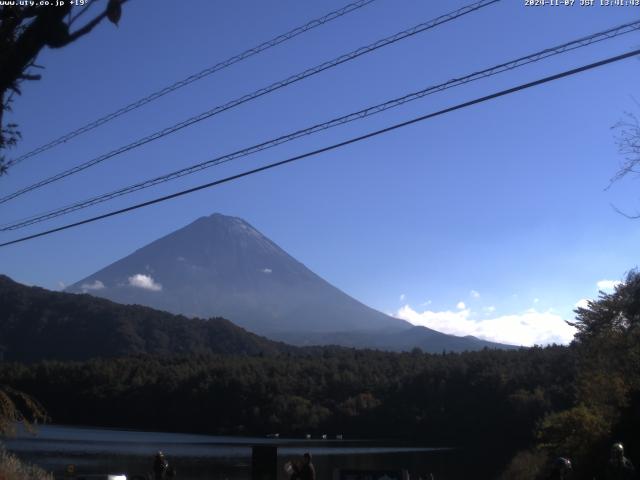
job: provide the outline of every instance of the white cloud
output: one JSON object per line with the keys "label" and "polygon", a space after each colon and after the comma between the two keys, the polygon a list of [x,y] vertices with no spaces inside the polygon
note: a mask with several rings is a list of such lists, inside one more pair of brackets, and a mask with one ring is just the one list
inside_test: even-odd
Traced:
{"label": "white cloud", "polygon": [[406,297],[406,296],[403,292],[401,295],[400,293],[399,299],[401,302],[405,301]]}
{"label": "white cloud", "polygon": [[105,286],[102,281],[96,280],[92,283],[88,283],[82,284],[80,288],[81,288],[83,292],[90,291],[100,290],[105,288]]}
{"label": "white cloud", "polygon": [[446,333],[460,336],[471,335],[487,340],[510,344],[528,346],[555,343],[567,344],[571,341],[575,333],[575,328],[570,326],[558,315],[549,311],[541,312],[531,309],[519,314],[505,315],[492,318],[477,320],[471,319],[472,313],[469,309],[461,309],[457,311],[429,311],[417,312],[407,305],[397,311],[395,316],[408,321],[415,325],[422,325]]}
{"label": "white cloud", "polygon": [[463,310],[467,307],[466,306],[464,302],[462,301],[460,301],[456,306],[458,309]]}
{"label": "white cloud", "polygon": [[162,291],[162,285],[155,282],[151,276],[142,274],[137,274],[128,278],[128,284],[133,287],[140,288],[147,290],[154,291]]}
{"label": "white cloud", "polygon": [[534,298],[533,301],[534,305],[535,304],[539,303],[540,299],[538,298]]}
{"label": "white cloud", "polygon": [[492,305],[490,306],[484,307],[483,310],[486,314],[492,313],[496,311],[496,307]]}
{"label": "white cloud", "polygon": [[611,293],[614,291],[615,287],[623,283],[621,281],[613,280],[601,280],[597,282],[597,287],[599,291],[602,291],[606,293]]}
{"label": "white cloud", "polygon": [[268,268],[264,268],[260,271],[263,273],[268,274],[272,273],[272,269]]}
{"label": "white cloud", "polygon": [[64,281],[58,281],[57,284],[58,289],[60,290],[64,290],[66,287],[66,285]]}
{"label": "white cloud", "polygon": [[477,299],[481,296],[479,292],[475,290],[471,290],[470,292],[470,296],[475,299]]}
{"label": "white cloud", "polygon": [[431,304],[432,302],[432,300],[428,299],[428,300],[422,303],[421,306],[427,306]]}

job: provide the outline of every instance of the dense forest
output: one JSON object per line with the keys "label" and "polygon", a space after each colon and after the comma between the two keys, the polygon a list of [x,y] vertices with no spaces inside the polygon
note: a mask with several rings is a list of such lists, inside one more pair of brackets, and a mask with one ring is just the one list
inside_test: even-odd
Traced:
{"label": "dense forest", "polygon": [[342,433],[346,436],[390,437],[458,447],[486,445],[503,457],[505,478],[539,478],[547,464],[558,455],[569,456],[574,462],[575,478],[593,478],[606,461],[611,441],[624,441],[631,460],[638,460],[640,444],[634,434],[640,425],[640,275],[632,271],[625,283],[576,312],[577,337],[572,345],[506,351],[491,350],[463,353],[426,354],[418,350],[402,354],[377,351],[331,348],[256,351],[230,355],[215,354],[171,356],[143,355],[114,358],[98,358],[83,362],[49,361],[28,364],[0,363],[0,382],[38,398],[56,422],[226,434],[267,434]]}
{"label": "dense forest", "polygon": [[55,422],[225,434],[263,434],[278,432],[283,435],[341,433],[348,437],[390,437],[439,445],[471,446],[490,441],[494,448],[508,453],[515,445],[526,447],[538,420],[554,406],[569,408],[572,403],[571,380],[572,350],[561,347],[515,351],[489,350],[464,354],[431,355],[416,351],[404,354],[327,348],[307,354],[264,356],[211,356],[172,358],[142,357],[92,360],[88,362],[46,362],[29,365],[5,364],[0,368],[1,381],[33,395],[44,404]]}

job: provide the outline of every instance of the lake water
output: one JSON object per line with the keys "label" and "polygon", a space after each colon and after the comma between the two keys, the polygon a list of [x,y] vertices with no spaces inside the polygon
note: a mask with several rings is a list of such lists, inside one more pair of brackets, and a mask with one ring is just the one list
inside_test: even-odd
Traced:
{"label": "lake water", "polygon": [[350,439],[339,440],[233,437],[72,427],[51,425],[39,427],[36,435],[23,432],[13,438],[2,439],[6,448],[20,457],[53,472],[56,477],[63,477],[67,464],[75,464],[77,475],[95,473],[124,473],[130,477],[150,473],[154,453],[161,449],[177,472],[176,480],[248,480],[251,475],[251,445],[278,445],[278,468],[279,480],[286,480],[283,466],[286,461],[301,457],[306,451],[312,454],[318,480],[331,479],[337,469],[409,470],[412,480],[432,472],[436,480],[472,478],[491,478],[491,474],[468,455],[453,449],[431,447],[406,443]]}

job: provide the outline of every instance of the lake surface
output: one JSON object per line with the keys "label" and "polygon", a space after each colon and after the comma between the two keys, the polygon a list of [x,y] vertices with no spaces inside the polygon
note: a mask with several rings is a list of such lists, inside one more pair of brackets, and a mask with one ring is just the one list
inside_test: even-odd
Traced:
{"label": "lake surface", "polygon": [[435,480],[473,478],[491,478],[491,474],[487,472],[469,455],[453,449],[431,447],[406,443],[352,439],[334,440],[282,438],[233,437],[172,433],[133,431],[49,425],[40,427],[35,435],[24,432],[13,438],[3,439],[7,449],[23,459],[37,464],[58,476],[63,477],[67,465],[75,464],[77,474],[104,473],[124,473],[131,477],[150,473],[154,453],[161,449],[177,472],[176,480],[248,480],[251,475],[251,445],[278,445],[278,479],[286,480],[283,466],[286,461],[299,458],[306,452],[310,452],[320,480],[333,478],[334,470],[342,469],[409,470],[412,480],[433,472]]}

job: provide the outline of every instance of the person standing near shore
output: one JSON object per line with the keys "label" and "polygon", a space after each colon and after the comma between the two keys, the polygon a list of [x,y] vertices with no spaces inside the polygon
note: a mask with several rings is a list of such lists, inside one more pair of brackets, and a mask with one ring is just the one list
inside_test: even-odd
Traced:
{"label": "person standing near shore", "polygon": [[315,468],[311,461],[311,456],[308,452],[303,455],[302,463],[296,460],[285,463],[285,471],[289,476],[289,480],[316,480],[316,475]]}
{"label": "person standing near shore", "polygon": [[567,480],[571,478],[573,469],[571,461],[567,458],[563,457],[558,457],[553,463],[549,474],[546,478],[549,480]]}
{"label": "person standing near shore", "polygon": [[636,478],[635,473],[635,469],[632,463],[624,454],[624,447],[622,443],[616,443],[612,446],[610,459],[606,467],[606,472],[605,476],[606,480],[630,480]]}
{"label": "person standing near shore", "polygon": [[307,452],[303,457],[303,463],[298,473],[298,480],[316,480],[316,475],[315,468],[311,460],[311,454]]}
{"label": "person standing near shore", "polygon": [[162,480],[165,478],[169,468],[169,465],[162,451],[158,451],[154,458],[153,465],[154,480]]}

